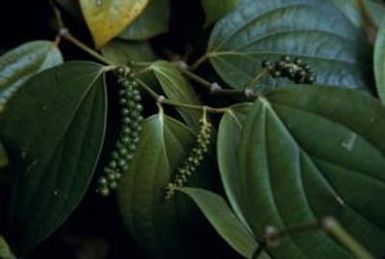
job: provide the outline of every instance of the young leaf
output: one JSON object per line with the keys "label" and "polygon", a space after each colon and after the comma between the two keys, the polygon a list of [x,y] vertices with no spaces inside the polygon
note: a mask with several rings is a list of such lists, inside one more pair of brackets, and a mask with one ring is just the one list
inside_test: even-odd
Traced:
{"label": "young leaf", "polygon": [[0,238],[0,258],[3,259],[14,259],[16,258],[12,253],[7,243],[3,237],[1,235]]}
{"label": "young leaf", "polygon": [[80,0],[80,3],[83,15],[93,36],[96,47],[99,48],[116,36],[125,28],[134,21],[135,18],[140,15],[148,3],[149,0],[112,0],[108,1],[104,0]]}
{"label": "young leaf", "polygon": [[384,21],[378,32],[375,44],[374,57],[374,68],[376,83],[377,92],[378,96],[383,104],[385,104],[385,19]]}
{"label": "young leaf", "polygon": [[[250,258],[258,247],[258,244],[252,234],[248,230],[233,213],[223,198],[215,193],[203,189],[193,188],[185,188],[187,187],[178,189],[183,193],[189,196],[196,204],[222,238],[234,249],[240,254],[246,258]],[[270,258],[268,255],[264,255],[258,258]]]}
{"label": "young leaf", "polygon": [[0,135],[7,149],[11,164],[11,174],[15,178],[14,188],[10,205],[9,217],[7,226],[9,232],[12,236],[11,242],[20,254],[24,254],[40,243],[64,222],[80,202],[87,189],[98,159],[104,136],[106,115],[106,97],[103,73],[103,67],[96,63],[80,62],[69,62],[43,72],[30,79],[15,95],[10,101],[4,114],[0,118]]}
{"label": "young leaf", "polygon": [[[162,87],[165,93],[170,100],[189,104],[193,104],[197,105],[201,104],[199,99],[192,87],[182,75],[178,69],[173,65],[169,62],[165,61],[157,61],[152,64],[151,68]],[[199,120],[203,114],[199,111],[191,110],[192,109],[177,108],[178,111],[185,121],[187,125],[195,130],[199,128]]]}
{"label": "young leaf", "polygon": [[46,41],[32,41],[19,46],[0,57],[0,114],[4,107],[4,106],[7,101],[31,76],[49,68],[62,63],[63,61],[62,55],[54,42]]}
{"label": "young leaf", "polygon": [[157,35],[167,32],[169,27],[170,5],[170,0],[149,0],[149,3],[141,15],[121,33],[118,37],[122,39],[129,40],[147,40]]}
{"label": "young leaf", "polygon": [[160,113],[149,118],[144,121],[139,143],[134,159],[126,173],[120,182],[117,194],[117,198],[123,220],[130,232],[145,249],[148,253],[159,258],[179,258],[175,255],[180,254],[181,244],[183,237],[180,224],[180,220],[176,204],[173,200],[167,201],[164,200],[166,192],[165,188],[172,179],[174,172],[187,156],[190,148],[194,140],[194,136],[184,125],[177,121]]}
{"label": "young leaf", "polygon": [[149,43],[145,41],[141,42],[128,41],[116,40],[112,40],[101,49],[102,54],[110,60],[117,64],[126,64],[130,61],[155,61],[156,57]]}
{"label": "young leaf", "polygon": [[[282,230],[306,222],[313,222],[327,215],[337,218],[351,235],[378,257],[384,255],[385,227],[383,219],[385,215],[385,209],[378,204],[384,204],[384,196],[379,194],[385,192],[385,146],[384,142],[385,110],[376,100],[353,91],[329,87],[317,87],[292,86],[273,91],[258,99],[251,107],[243,126],[239,143],[238,175],[238,183],[239,197],[247,199],[241,205],[242,212],[251,228],[257,236],[263,235],[266,226],[273,225]],[[346,258],[350,257],[342,247],[322,231],[316,231],[301,235],[289,235],[282,239],[279,247],[267,250],[275,257],[289,256],[295,258]],[[222,163],[227,163],[223,158]]]}
{"label": "young leaf", "polygon": [[[262,71],[261,62],[266,59],[274,61],[280,59],[282,55],[287,55],[300,58],[312,66],[317,76],[317,83],[357,89],[367,89],[366,85],[370,85],[370,49],[361,32],[334,6],[329,1],[317,0],[306,1],[300,0],[262,0],[260,1],[243,1],[237,9],[216,24],[210,38],[207,54],[212,64],[223,80],[232,87],[240,89],[244,87]],[[286,80],[273,80],[268,77],[259,84],[278,85],[287,84]]]}
{"label": "young leaf", "polygon": [[237,5],[242,1],[240,0],[224,0],[220,1],[214,0],[202,0],[202,5],[204,9],[206,17],[205,25],[207,26],[215,22],[220,19],[226,15],[230,12],[234,10]]}

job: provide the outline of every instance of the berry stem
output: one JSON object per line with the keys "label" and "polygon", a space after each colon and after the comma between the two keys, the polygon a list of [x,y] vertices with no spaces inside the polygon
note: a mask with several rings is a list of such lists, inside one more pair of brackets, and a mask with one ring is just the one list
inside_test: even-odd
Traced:
{"label": "berry stem", "polygon": [[243,88],[244,89],[248,88],[252,86],[258,82],[270,73],[269,72],[267,69],[264,69],[254,77],[251,81],[246,84]]}
{"label": "berry stem", "polygon": [[176,65],[179,70],[180,70],[182,74],[203,86],[212,94],[214,95],[233,96],[240,96],[248,98],[251,96],[246,95],[244,90],[228,89],[223,89],[221,85],[216,82],[209,82],[209,81],[194,73],[187,69],[186,65],[184,65],[179,62]]}
{"label": "berry stem", "polygon": [[206,62],[206,61],[209,56],[206,54],[205,54],[198,59],[191,65],[191,69],[194,70],[195,70],[205,62]]}

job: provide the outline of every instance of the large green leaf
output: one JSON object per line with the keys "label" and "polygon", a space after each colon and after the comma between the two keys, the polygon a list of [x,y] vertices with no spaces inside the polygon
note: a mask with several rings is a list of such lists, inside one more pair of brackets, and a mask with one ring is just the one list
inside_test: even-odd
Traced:
{"label": "large green leaf", "polygon": [[[178,190],[189,196],[197,205],[204,214],[211,224],[227,243],[240,254],[246,258],[250,258],[258,247],[258,245],[254,237],[232,212],[223,198],[215,193],[203,189],[193,188],[181,188]],[[269,258],[268,256],[264,255],[258,258]]]}
{"label": "large green leaf", "polygon": [[[175,66],[169,62],[165,61],[157,61],[152,64],[151,68],[161,85],[163,90],[167,96],[170,100],[189,104],[200,105],[201,103],[197,95],[194,91],[192,87],[183,76],[179,70]],[[201,112],[199,111],[183,108],[177,108],[178,111],[185,121],[187,125],[194,129],[199,129],[199,120],[202,116]]]}
{"label": "large green leaf", "polygon": [[378,32],[375,44],[374,57],[374,68],[376,83],[377,92],[381,102],[385,104],[385,19],[384,21]]}
{"label": "large green leaf", "polygon": [[106,97],[103,73],[103,67],[95,63],[80,62],[69,62],[43,72],[30,79],[15,95],[10,101],[6,111],[0,118],[0,134],[9,154],[12,176],[17,178],[13,192],[9,214],[8,230],[12,238],[10,240],[20,254],[28,251],[38,244],[59,227],[74,210],[81,200],[87,189],[98,159],[104,136],[106,115]]}
{"label": "large green leaf", "polygon": [[214,0],[201,0],[205,13],[206,17],[206,20],[205,24],[208,25],[220,19],[226,15],[230,12],[234,10],[236,6],[240,3],[240,0],[224,0],[220,1]]}
{"label": "large green leaf", "polygon": [[[327,215],[335,216],[353,237],[359,241],[378,257],[384,256],[385,230],[385,208],[379,204],[384,204],[385,180],[385,146],[384,142],[385,110],[376,100],[350,90],[327,87],[292,86],[273,91],[258,99],[250,109],[240,132],[239,146],[233,146],[239,154],[237,161],[238,171],[229,173],[236,173],[239,187],[235,190],[229,189],[236,199],[246,199],[238,203],[249,225],[257,236],[262,237],[267,225],[272,225],[282,229],[308,222],[313,222]],[[275,257],[310,258],[349,258],[347,252],[337,243],[321,231],[315,231],[305,235],[289,235],[283,239],[278,248],[267,250]],[[219,151],[225,159],[220,160],[222,173],[232,168],[230,164],[234,159],[222,151],[220,146]]]}
{"label": "large green leaf", "polygon": [[[233,12],[217,23],[211,35],[207,52],[208,57],[221,78],[233,88],[242,88],[246,85],[262,70],[261,65],[262,59],[279,60],[282,55],[288,55],[301,58],[313,67],[317,76],[317,83],[365,90],[371,79],[370,50],[361,32],[333,5],[329,1],[317,0],[261,0],[259,1],[245,1]],[[274,80],[269,77],[260,82],[257,87],[264,84],[271,85],[278,85],[287,84],[286,80]]]}
{"label": "large green leaf", "polygon": [[145,41],[141,42],[126,41],[118,40],[113,40],[104,46],[101,50],[103,55],[113,62],[117,64],[126,64],[130,61],[155,61],[156,57],[149,43]]}
{"label": "large green leaf", "polygon": [[157,115],[152,116],[144,121],[139,143],[134,159],[125,175],[120,182],[117,194],[118,202],[123,220],[130,232],[145,249],[150,254],[155,258],[180,258],[183,248],[181,242],[183,235],[180,224],[180,212],[174,200],[165,201],[165,188],[169,182],[173,179],[174,173],[177,168],[185,159],[194,141],[194,137],[187,127],[175,120],[166,116],[162,112]]}
{"label": "large green leaf", "polygon": [[170,0],[149,0],[149,3],[141,15],[121,33],[118,37],[123,39],[130,40],[147,40],[159,34],[167,32],[169,27],[170,5]]}
{"label": "large green leaf", "polygon": [[26,43],[6,53],[0,57],[0,113],[3,107],[6,102],[20,86],[28,80],[32,76],[44,70],[57,65],[63,62],[62,56],[58,48],[53,42],[47,41],[35,41]]}

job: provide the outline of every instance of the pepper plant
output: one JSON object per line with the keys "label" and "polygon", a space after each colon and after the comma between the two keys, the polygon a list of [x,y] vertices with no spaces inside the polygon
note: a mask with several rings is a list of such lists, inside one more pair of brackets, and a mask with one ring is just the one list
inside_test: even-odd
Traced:
{"label": "pepper plant", "polygon": [[385,256],[385,70],[385,7],[381,0],[185,0],[59,0],[42,3],[46,11],[41,19],[48,24],[47,38],[30,38],[8,45],[1,45],[0,70],[0,258],[167,258],[381,258]]}

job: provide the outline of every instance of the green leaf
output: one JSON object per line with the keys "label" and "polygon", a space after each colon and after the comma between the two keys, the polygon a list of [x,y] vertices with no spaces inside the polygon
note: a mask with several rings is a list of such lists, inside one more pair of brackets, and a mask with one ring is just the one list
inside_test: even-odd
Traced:
{"label": "green leaf", "polygon": [[155,61],[156,57],[149,43],[144,41],[142,42],[125,41],[119,40],[113,40],[104,46],[101,50],[102,54],[106,57],[113,62],[117,64],[126,64],[130,61]]}
{"label": "green leaf", "polygon": [[240,0],[224,0],[220,1],[214,0],[201,0],[205,12],[206,18],[205,24],[206,26],[211,24],[222,18],[230,12],[234,10],[236,6],[240,3]]}
{"label": "green leaf", "polygon": [[[165,61],[157,61],[152,64],[150,68],[151,68],[162,87],[165,93],[170,100],[189,104],[200,105],[201,103],[197,95],[194,91],[192,87],[183,76],[180,72],[174,65],[169,62]],[[188,126],[195,130],[199,128],[199,120],[202,116],[202,113],[199,111],[183,108],[177,108],[178,111],[185,121]]]}
{"label": "green leaf", "polygon": [[141,15],[121,33],[118,37],[123,39],[130,40],[147,40],[162,33],[167,32],[169,27],[170,5],[170,0],[149,0],[149,3]]}
{"label": "green leaf", "polygon": [[374,55],[374,68],[376,83],[377,93],[382,103],[385,104],[385,21],[384,19],[383,23],[378,32],[375,44]]}
{"label": "green leaf", "polygon": [[4,109],[4,105],[12,96],[31,76],[49,68],[62,63],[63,61],[62,55],[54,42],[46,41],[33,41],[19,46],[0,57],[0,112]]}
{"label": "green leaf", "polygon": [[[245,86],[262,71],[261,63],[263,59],[272,60],[279,60],[282,55],[287,55],[300,58],[313,67],[317,76],[317,83],[357,89],[367,89],[366,85],[371,85],[370,48],[359,30],[333,5],[329,1],[317,0],[306,1],[302,0],[263,0],[259,1],[245,1],[233,12],[217,23],[211,35],[208,46],[207,55],[215,69],[223,80],[233,88],[241,89]],[[256,86],[267,85],[271,86],[286,85],[287,81],[283,79],[279,80],[267,77]]]}
{"label": "green leaf", "polygon": [[3,237],[1,235],[0,238],[0,258],[3,259],[16,259],[16,258],[12,253],[7,243]]}
{"label": "green leaf", "polygon": [[[204,214],[211,224],[222,238],[235,250],[240,254],[246,258],[251,258],[258,246],[257,242],[253,236],[248,230],[233,213],[223,198],[215,193],[203,189],[193,188],[180,188],[179,190],[190,197],[196,204]],[[265,255],[259,258],[270,258]]]}
{"label": "green leaf", "polygon": [[164,201],[165,192],[165,188],[172,178],[176,169],[184,160],[187,156],[190,148],[194,141],[194,136],[184,125],[177,121],[160,113],[149,118],[144,121],[139,143],[134,159],[119,185],[117,193],[117,198],[123,220],[130,232],[137,240],[140,245],[144,247],[146,251],[157,258],[181,258],[180,249],[182,249],[181,242],[183,235],[180,224],[179,211],[174,200]]}
{"label": "green leaf", "polygon": [[12,245],[17,248],[18,253],[23,254],[29,251],[41,242],[61,225],[75,209],[83,197],[88,187],[96,165],[104,138],[106,114],[106,96],[103,73],[103,67],[96,63],[80,62],[69,62],[43,72],[30,79],[16,94],[10,101],[6,111],[0,118],[0,135],[7,149],[12,166],[12,176],[17,178],[12,196],[8,222],[8,230],[12,235]]}
{"label": "green leaf", "polygon": [[120,33],[142,13],[148,3],[149,0],[92,0],[94,1],[86,0],[80,0],[80,4],[83,15],[94,39],[95,44],[98,49]]}
{"label": "green leaf", "polygon": [[[385,192],[385,145],[384,141],[385,109],[374,99],[350,90],[329,87],[291,86],[273,91],[258,99],[250,109],[242,128],[237,152],[239,152],[237,173],[239,197],[247,199],[239,203],[243,214],[249,225],[258,237],[263,236],[266,226],[272,225],[280,229],[284,229],[320,219],[327,215],[335,217],[351,235],[377,257],[381,257],[385,252],[385,221],[385,209],[378,204],[384,204],[384,195],[378,195]],[[310,258],[350,258],[349,254],[335,241],[320,230],[301,235],[289,235],[283,239],[279,247],[267,250],[275,257]]]}

